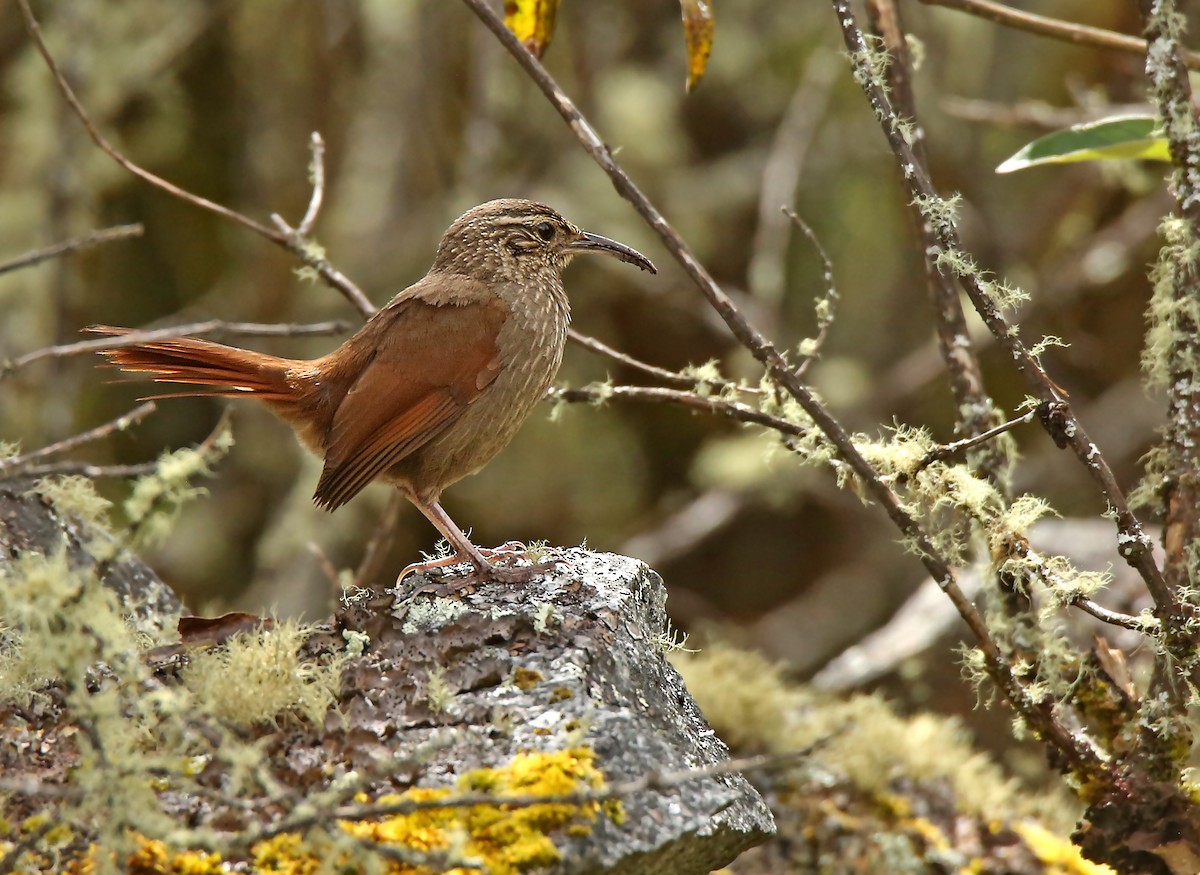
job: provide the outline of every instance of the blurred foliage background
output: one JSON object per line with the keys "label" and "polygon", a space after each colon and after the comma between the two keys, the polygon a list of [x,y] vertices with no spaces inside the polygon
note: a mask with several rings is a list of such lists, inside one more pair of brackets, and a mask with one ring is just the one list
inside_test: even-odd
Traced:
{"label": "blurred foliage background", "polygon": [[[381,303],[425,272],[443,229],[466,208],[499,195],[544,199],[581,226],[638,247],[660,265],[655,278],[600,259],[574,265],[566,276],[578,329],[645,360],[673,368],[717,358],[730,375],[756,377],[753,365],[516,65],[461,3],[408,0],[56,0],[36,5],[49,41],[100,127],[134,160],[177,184],[264,221],[274,211],[296,223],[308,199],[309,132],[326,137],[329,190],[316,234],[332,262]],[[940,440],[952,440],[953,410],[934,340],[922,266],[890,153],[845,62],[830,4],[777,0],[718,4],[716,40],[705,80],[686,96],[684,45],[676,0],[568,0],[545,62],[718,279],[783,348],[813,333],[813,299],[822,292],[820,258],[778,213],[789,202],[816,231],[831,257],[843,303],[812,381],[849,428],[875,432],[897,421],[928,426]],[[485,545],[516,538],[626,552],[648,560],[666,579],[677,624],[691,630],[715,622],[806,676],[889,617],[924,576],[882,514],[837,489],[828,471],[798,469],[771,439],[712,417],[617,403],[543,410],[487,470],[448,491],[446,506]],[[1022,321],[1027,337],[1058,335],[1070,344],[1045,359],[1125,484],[1132,485],[1163,412],[1140,388],[1138,362],[1157,220],[1169,208],[1158,165],[1077,165],[996,177],[993,167],[1041,132],[1143,100],[1142,60],[1007,30],[956,12],[905,2],[906,24],[920,42],[917,92],[937,185],[963,194],[966,241],[982,265],[1031,292]],[[144,222],[145,236],[0,277],[0,360],[75,338],[86,324],[165,325],[202,318],[286,323],[358,316],[335,292],[297,277],[295,260],[259,238],[138,182],[95,148],[65,106],[10,4],[0,8],[0,259],[114,223]],[[310,504],[319,466],[263,408],[233,404],[236,447],[151,561],[197,612],[236,608],[320,617],[337,594],[310,545],[344,569],[357,565],[390,493],[376,485],[332,517]],[[117,417],[145,388],[110,377],[84,356],[40,361],[0,381],[0,439],[31,449]],[[218,418],[222,401],[169,400],[143,425],[76,454],[96,463],[132,463],[205,438]],[[1082,470],[1033,425],[1016,433],[1025,458],[1014,474],[1017,491],[1038,490],[1066,516],[1096,517],[1104,506]],[[928,666],[906,666],[904,693],[916,704],[960,711],[973,703],[959,685],[911,682],[956,673],[948,650],[936,649]],[[1013,4],[1077,21],[1134,34],[1137,13],[1125,0]],[[435,532],[406,506],[385,577],[432,548]],[[1026,393],[1009,362],[982,339],[990,391],[1010,412]],[[572,346],[560,382],[639,378]],[[337,338],[233,339],[229,341],[297,358],[323,354]],[[129,487],[117,479],[101,486],[117,502]]]}

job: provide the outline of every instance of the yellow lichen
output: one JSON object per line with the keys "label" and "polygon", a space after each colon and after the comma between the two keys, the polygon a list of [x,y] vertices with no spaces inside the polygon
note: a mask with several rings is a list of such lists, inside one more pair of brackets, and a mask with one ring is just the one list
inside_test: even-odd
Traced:
{"label": "yellow lichen", "polygon": [[1011,828],[1024,840],[1030,849],[1039,860],[1046,864],[1045,875],[1115,875],[1114,870],[1105,865],[1094,863],[1085,859],[1078,848],[1069,841],[1048,831],[1036,823],[1029,821],[1019,821],[1011,824]]}
{"label": "yellow lichen", "polygon": [[145,840],[141,847],[127,860],[126,875],[222,875],[227,871],[222,863],[220,855],[196,851],[172,852],[163,842],[155,840]]}
{"label": "yellow lichen", "polygon": [[[595,802],[575,804],[553,802],[515,807],[503,805],[503,797],[556,797],[604,787],[603,774],[594,766],[595,754],[590,748],[574,748],[555,752],[522,752],[505,766],[472,770],[461,777],[456,788],[413,788],[401,794],[379,797],[372,804],[399,806],[451,800],[460,793],[485,793],[496,797],[497,802],[463,807],[429,807],[391,815],[376,821],[341,821],[339,826],[351,836],[420,853],[455,852],[483,867],[491,875],[516,875],[556,863],[562,858],[549,833],[561,830],[575,836],[590,832],[591,824],[601,812],[618,824],[623,817],[619,804]],[[317,860],[299,835],[285,834],[256,844],[252,852],[254,871],[306,875],[316,871]],[[388,875],[432,875],[432,868],[393,860],[387,863]],[[462,867],[448,869],[446,875],[468,875],[478,870]]]}

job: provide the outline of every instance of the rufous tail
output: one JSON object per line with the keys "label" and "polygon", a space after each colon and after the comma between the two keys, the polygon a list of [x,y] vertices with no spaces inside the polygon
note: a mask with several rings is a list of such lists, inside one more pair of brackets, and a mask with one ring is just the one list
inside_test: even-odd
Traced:
{"label": "rufous tail", "polygon": [[[151,399],[210,395],[236,397],[250,395],[264,402],[286,416],[289,408],[301,401],[311,387],[302,377],[306,363],[192,338],[179,338],[141,343],[101,351],[111,366],[127,371],[149,374],[155,382],[185,384],[196,388],[151,396]],[[129,329],[98,325],[85,329],[92,333],[118,337],[132,333]]]}

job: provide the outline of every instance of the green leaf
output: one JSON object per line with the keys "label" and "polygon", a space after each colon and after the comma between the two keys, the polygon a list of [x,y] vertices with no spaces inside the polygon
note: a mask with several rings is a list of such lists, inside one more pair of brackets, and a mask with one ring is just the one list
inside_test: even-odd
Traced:
{"label": "green leaf", "polygon": [[1031,142],[996,168],[996,173],[1007,173],[1041,164],[1120,159],[1133,159],[1163,161],[1171,161],[1167,140],[1158,128],[1157,121],[1153,116],[1130,115],[1113,117],[1051,133]]}

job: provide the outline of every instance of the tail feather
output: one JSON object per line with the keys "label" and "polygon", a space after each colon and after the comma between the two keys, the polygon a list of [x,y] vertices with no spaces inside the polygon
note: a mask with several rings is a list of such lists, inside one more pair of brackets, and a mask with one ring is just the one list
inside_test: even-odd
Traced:
{"label": "tail feather", "polygon": [[[130,372],[147,373],[155,382],[191,385],[197,388],[153,396],[162,398],[213,395],[218,396],[236,396],[251,395],[276,407],[290,407],[299,400],[304,390],[288,375],[300,362],[192,338],[145,342],[100,351],[108,360],[108,365]],[[131,333],[129,329],[94,325],[86,330],[116,338]]]}

